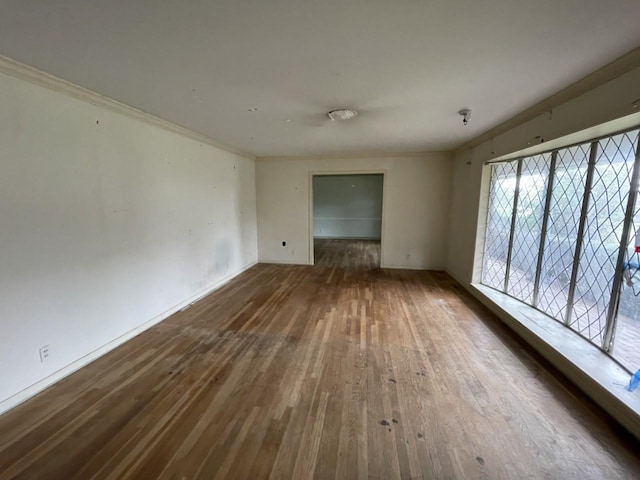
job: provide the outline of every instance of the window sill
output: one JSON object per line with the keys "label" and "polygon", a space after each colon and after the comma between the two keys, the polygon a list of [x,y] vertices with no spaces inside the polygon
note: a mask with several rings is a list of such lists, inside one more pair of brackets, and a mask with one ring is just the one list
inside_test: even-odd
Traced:
{"label": "window sill", "polygon": [[630,377],[629,373],[606,354],[561,324],[542,313],[510,297],[480,284],[468,284],[468,290],[512,329],[613,417],[633,435],[640,439],[640,389],[630,392],[625,389]]}

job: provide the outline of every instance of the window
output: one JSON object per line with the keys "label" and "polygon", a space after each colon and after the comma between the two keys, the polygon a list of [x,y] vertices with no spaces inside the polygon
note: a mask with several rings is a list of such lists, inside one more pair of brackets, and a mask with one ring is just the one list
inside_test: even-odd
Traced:
{"label": "window", "polygon": [[639,133],[636,129],[589,142],[536,155],[492,164],[481,283],[507,294],[547,314],[610,354],[631,371],[640,368],[640,274],[640,257],[635,251],[635,236],[640,223],[640,205],[636,205],[640,167]]}

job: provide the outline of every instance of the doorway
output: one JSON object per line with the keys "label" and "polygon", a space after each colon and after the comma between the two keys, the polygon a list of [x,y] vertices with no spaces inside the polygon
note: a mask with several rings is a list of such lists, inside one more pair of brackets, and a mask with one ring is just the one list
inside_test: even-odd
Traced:
{"label": "doorway", "polygon": [[312,240],[312,263],[318,266],[363,269],[379,268],[381,264],[381,248],[382,238],[384,173],[350,173],[348,174],[312,174],[311,236]]}

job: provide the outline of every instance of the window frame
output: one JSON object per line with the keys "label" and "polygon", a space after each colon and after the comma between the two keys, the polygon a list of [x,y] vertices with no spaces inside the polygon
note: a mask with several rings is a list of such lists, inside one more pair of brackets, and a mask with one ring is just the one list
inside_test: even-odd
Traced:
{"label": "window frame", "polygon": [[[638,192],[640,179],[640,124],[620,130],[555,147],[530,153],[522,153],[509,157],[486,161],[484,165],[487,170],[487,194],[481,206],[485,209],[483,223],[478,230],[479,236],[476,248],[479,253],[477,260],[480,264],[478,279],[481,284],[537,310],[568,328],[579,335],[584,339],[610,355],[613,350],[617,317],[623,279],[623,268],[630,237],[630,232],[634,211],[637,207]],[[614,274],[606,314],[604,331],[601,344],[597,343],[569,327],[571,320],[584,237],[584,233],[594,175],[601,141],[638,130],[637,138],[632,146],[635,156],[631,170],[629,190],[624,207],[624,219],[616,258]],[[575,248],[573,258],[565,318],[563,321],[538,308],[540,280],[554,183],[559,152],[569,148],[588,145],[589,150],[586,177],[580,207],[580,215]],[[533,293],[530,303],[508,293],[508,289],[518,205],[523,161],[530,158],[550,154],[550,164],[546,184],[540,241],[536,251],[537,255]],[[491,191],[494,178],[492,171],[494,165],[509,162],[517,162],[515,186],[507,251],[505,279],[502,289],[484,283],[484,273],[491,200]]]}

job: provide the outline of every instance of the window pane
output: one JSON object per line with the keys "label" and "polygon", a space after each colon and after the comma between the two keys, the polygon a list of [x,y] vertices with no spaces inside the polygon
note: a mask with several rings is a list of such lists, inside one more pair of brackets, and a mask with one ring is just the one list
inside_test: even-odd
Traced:
{"label": "window pane", "polygon": [[620,300],[612,355],[624,366],[633,372],[640,369],[640,257],[634,250],[637,228],[640,227],[640,209],[637,202],[627,255],[628,263],[624,266],[629,275],[634,275],[631,279],[632,285],[623,283]]}
{"label": "window pane", "polygon": [[517,161],[496,164],[491,167],[492,172],[486,230],[484,259],[483,261],[482,282],[486,285],[503,291],[506,271],[506,261],[507,257],[517,171]]}
{"label": "window pane", "polygon": [[522,163],[513,243],[507,293],[531,305],[533,298],[533,293],[543,219],[547,185],[550,165],[551,154],[545,154],[523,159]]}
{"label": "window pane", "polygon": [[[625,267],[628,273],[633,275],[632,285],[623,284],[620,299],[614,341],[613,356],[626,367],[634,372],[640,367],[640,255],[635,252],[636,233],[640,225],[640,203],[636,198],[633,220],[630,229],[630,234],[627,251],[627,263]],[[629,133],[629,139],[623,148],[631,148],[632,143],[638,144],[638,131]],[[630,150],[622,153],[630,158],[633,154]]]}
{"label": "window pane", "polygon": [[580,216],[588,165],[589,151],[589,144],[584,144],[558,151],[550,207],[540,280],[538,308],[557,320],[564,322],[567,307],[568,295]]}
{"label": "window pane", "polygon": [[604,139],[599,142],[596,162],[586,218],[583,246],[580,260],[570,327],[598,345],[602,347],[607,313],[609,305],[623,226],[625,210],[627,205],[631,176],[635,159],[635,139],[637,131]]}

